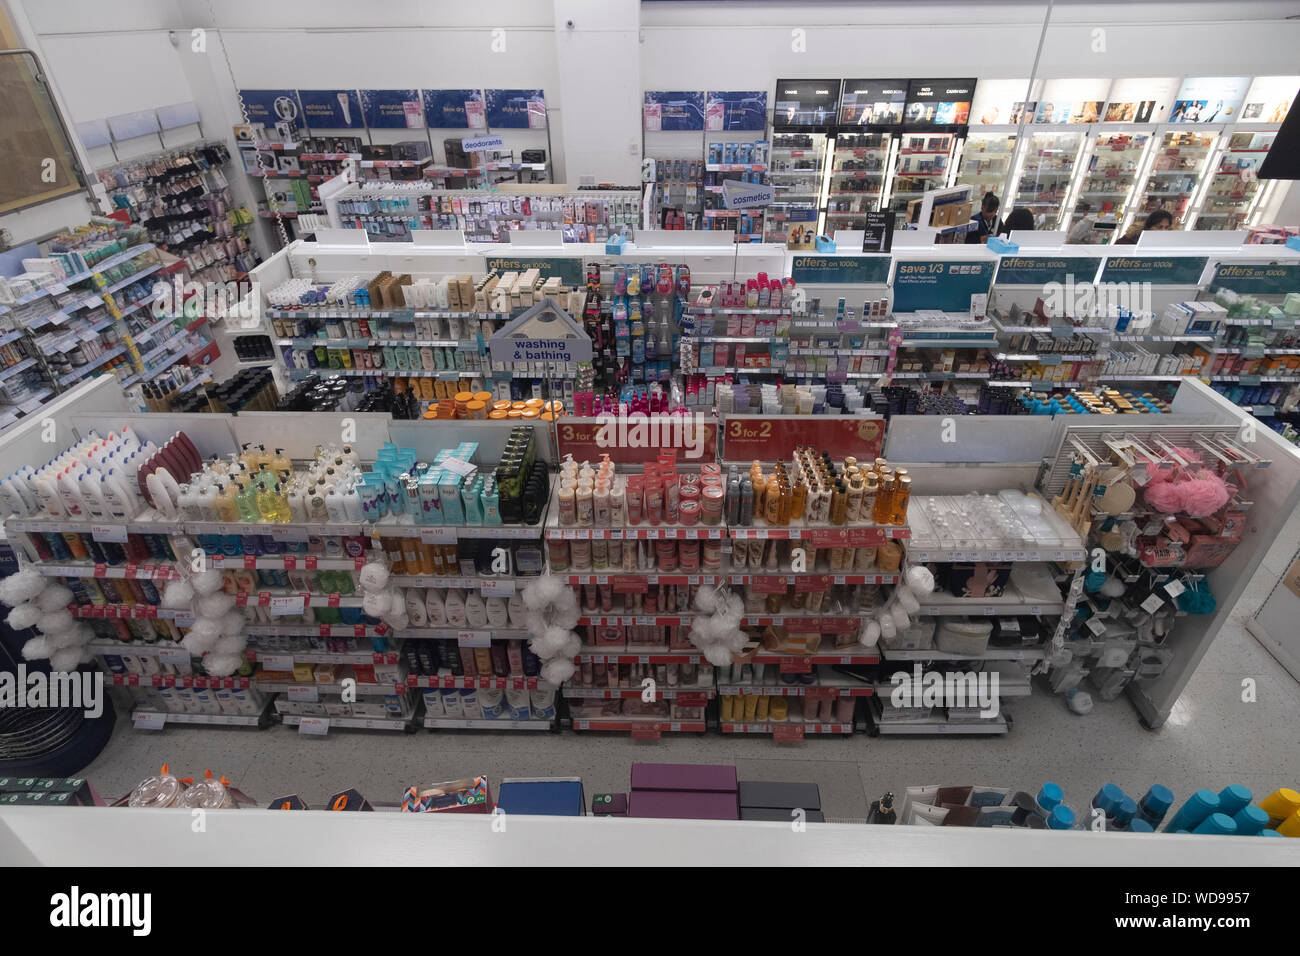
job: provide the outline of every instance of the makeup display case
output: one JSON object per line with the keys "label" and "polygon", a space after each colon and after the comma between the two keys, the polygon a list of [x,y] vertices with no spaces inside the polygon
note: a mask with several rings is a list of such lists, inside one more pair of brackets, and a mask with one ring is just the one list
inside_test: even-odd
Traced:
{"label": "makeup display case", "polygon": [[1152,161],[1145,179],[1138,187],[1140,199],[1125,218],[1125,227],[1135,220],[1140,220],[1156,210],[1166,210],[1174,216],[1174,229],[1183,229],[1189,225],[1194,196],[1201,184],[1217,139],[1216,134],[1185,131],[1170,131],[1163,133],[1154,148]]}

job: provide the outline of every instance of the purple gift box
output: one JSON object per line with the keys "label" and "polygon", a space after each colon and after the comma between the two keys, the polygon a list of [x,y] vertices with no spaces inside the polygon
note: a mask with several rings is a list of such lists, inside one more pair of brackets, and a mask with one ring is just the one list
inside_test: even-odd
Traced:
{"label": "purple gift box", "polygon": [[631,776],[632,788],[629,805],[629,816],[684,819],[739,819],[738,785],[735,767],[725,766],[633,763]]}
{"label": "purple gift box", "polygon": [[696,791],[666,791],[640,790],[632,792],[629,817],[646,818],[703,819],[730,820],[740,819],[735,793]]}
{"label": "purple gift box", "polygon": [[632,790],[677,791],[706,791],[736,793],[738,789],[736,769],[730,766],[711,765],[661,764],[633,763],[631,777]]}

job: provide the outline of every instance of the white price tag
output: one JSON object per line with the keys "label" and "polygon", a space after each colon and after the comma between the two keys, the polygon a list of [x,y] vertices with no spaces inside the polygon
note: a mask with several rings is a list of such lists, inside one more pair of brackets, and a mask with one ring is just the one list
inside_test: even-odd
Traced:
{"label": "white price tag", "polygon": [[318,687],[315,684],[291,685],[287,690],[287,696],[290,701],[305,702],[318,702],[320,698]]}
{"label": "white price tag", "polygon": [[420,541],[427,544],[440,544],[455,543],[457,539],[454,527],[423,527],[419,529]]}
{"label": "white price tag", "polygon": [[468,647],[490,647],[491,643],[491,632],[484,630],[473,630],[471,631],[457,631],[457,638],[459,646]]}
{"label": "white price tag", "polygon": [[515,581],[511,579],[510,580],[486,581],[482,583],[481,592],[484,597],[510,597],[514,595],[516,590]]}
{"label": "white price tag", "polygon": [[127,542],[127,531],[125,525],[103,525],[93,524],[91,528],[92,538],[98,542],[123,543]]}
{"label": "white price tag", "polygon": [[1181,581],[1175,580],[1171,580],[1164,585],[1164,589],[1168,592],[1171,597],[1176,598],[1185,591],[1185,587]]}
{"label": "white price tag", "polygon": [[1085,624],[1095,635],[1100,636],[1106,632],[1106,627],[1103,621],[1095,617],[1089,619]]}
{"label": "white price tag", "polygon": [[326,717],[302,717],[299,722],[298,729],[299,734],[312,735],[327,735],[330,727],[330,720]]}
{"label": "white price tag", "polygon": [[275,671],[293,671],[295,664],[293,655],[277,654],[268,654],[259,658],[261,664],[264,670]]}
{"label": "white price tag", "polygon": [[309,540],[309,536],[306,529],[278,525],[272,527],[271,532],[272,539],[276,541],[289,542],[300,542]]}
{"label": "white price tag", "polygon": [[155,730],[160,730],[164,728],[167,714],[164,712],[147,712],[137,711],[132,714],[133,725],[136,729]]}
{"label": "white price tag", "polygon": [[1158,594],[1153,593],[1141,604],[1141,608],[1148,613],[1153,614],[1164,604],[1163,600]]}
{"label": "white price tag", "polygon": [[172,648],[160,648],[159,653],[160,663],[177,667],[189,671],[191,660],[191,656],[189,651],[182,647],[174,647]]}
{"label": "white price tag", "polygon": [[469,474],[477,470],[477,466],[454,457],[450,457],[441,462],[438,467],[451,471],[457,475],[464,476]]}
{"label": "white price tag", "polygon": [[301,614],[305,606],[305,598],[301,595],[290,595],[288,596],[275,596],[270,598],[268,606],[268,613],[273,616],[281,616]]}

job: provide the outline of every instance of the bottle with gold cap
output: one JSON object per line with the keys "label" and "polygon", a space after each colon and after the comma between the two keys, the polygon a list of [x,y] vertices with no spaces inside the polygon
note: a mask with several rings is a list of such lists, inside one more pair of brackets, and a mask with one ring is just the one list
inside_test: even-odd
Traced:
{"label": "bottle with gold cap", "polygon": [[897,478],[891,508],[891,524],[898,526],[906,524],[908,505],[911,491],[912,479],[909,475],[903,475]]}
{"label": "bottle with gold cap", "polygon": [[790,510],[790,516],[792,520],[800,520],[804,518],[806,508],[808,487],[805,480],[799,478],[792,489],[792,500]]}
{"label": "bottle with gold cap", "polygon": [[872,519],[876,525],[886,525],[890,523],[890,518],[892,514],[894,490],[894,478],[892,474],[886,472],[881,475],[880,482],[873,506]]}
{"label": "bottle with gold cap", "polygon": [[840,526],[846,524],[847,512],[847,491],[842,482],[838,482],[833,486],[830,513],[830,524]]}

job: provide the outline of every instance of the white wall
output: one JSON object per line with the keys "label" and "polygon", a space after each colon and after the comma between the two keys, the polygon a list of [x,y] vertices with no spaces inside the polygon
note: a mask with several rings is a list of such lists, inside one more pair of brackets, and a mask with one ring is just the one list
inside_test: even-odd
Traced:
{"label": "white wall", "polygon": [[554,40],[558,64],[581,63],[581,69],[558,69],[561,100],[581,107],[569,110],[564,128],[563,148],[569,184],[576,186],[603,183],[634,186],[640,183],[641,132],[641,90],[637,73],[628,67],[639,58],[639,0],[554,0]]}
{"label": "white wall", "polygon": [[[644,89],[757,89],[773,91],[775,78],[920,77],[1019,78],[1029,76],[1043,23],[1044,3],[673,3],[643,3],[641,77]],[[1286,15],[1300,15],[1300,3],[1191,3],[1055,4],[1038,76],[1051,77],[1294,74],[1300,47],[1300,20],[1286,21]],[[796,52],[796,30],[804,30],[805,52]]]}

